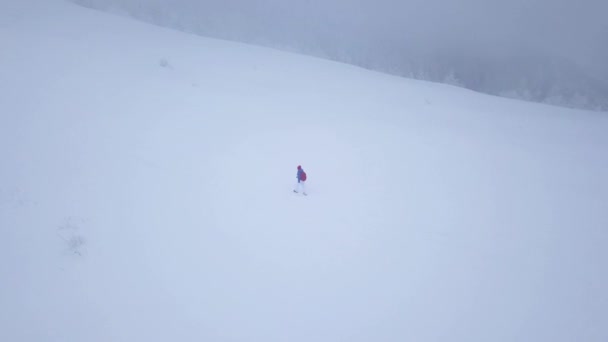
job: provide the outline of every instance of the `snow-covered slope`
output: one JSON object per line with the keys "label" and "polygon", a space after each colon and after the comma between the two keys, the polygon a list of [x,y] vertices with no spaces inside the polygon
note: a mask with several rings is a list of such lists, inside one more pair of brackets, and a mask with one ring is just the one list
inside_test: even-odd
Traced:
{"label": "snow-covered slope", "polygon": [[[453,87],[392,77],[333,62],[187,35],[76,7],[60,1],[14,0],[0,3],[0,341],[598,341],[608,341],[608,177],[608,118],[602,115],[496,98]],[[309,197],[297,196],[291,192],[298,163],[308,171]]]}

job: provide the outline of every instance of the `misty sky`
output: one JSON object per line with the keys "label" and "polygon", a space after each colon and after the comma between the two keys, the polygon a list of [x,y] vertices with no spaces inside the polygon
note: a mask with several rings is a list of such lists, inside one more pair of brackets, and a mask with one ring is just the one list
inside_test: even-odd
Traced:
{"label": "misty sky", "polygon": [[267,30],[276,29],[288,37],[292,33],[297,37],[304,33],[325,35],[331,32],[347,40],[358,40],[359,44],[379,42],[410,48],[418,46],[424,49],[446,48],[467,51],[503,54],[514,49],[536,49],[573,58],[580,62],[598,63],[608,55],[608,0],[584,0],[580,1],[560,0],[335,0],[154,0],[160,3],[168,4],[175,10],[188,10],[198,12],[204,18],[209,12],[221,17],[230,13],[243,15],[243,25],[256,25]]}
{"label": "misty sky", "polygon": [[[517,97],[541,101],[564,94],[571,97],[577,92],[586,94],[597,103],[608,97],[608,0],[315,0],[72,0],[95,7],[124,11],[141,19],[214,37],[265,45],[329,58],[387,72],[441,82],[450,71],[457,71],[464,87],[496,94],[518,92]],[[522,83],[534,85],[535,89],[515,89]],[[522,81],[524,77],[535,72],[535,79]]]}

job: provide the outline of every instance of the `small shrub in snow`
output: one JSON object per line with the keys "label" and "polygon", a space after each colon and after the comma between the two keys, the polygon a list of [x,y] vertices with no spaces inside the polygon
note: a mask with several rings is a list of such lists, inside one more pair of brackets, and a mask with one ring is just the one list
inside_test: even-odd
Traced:
{"label": "small shrub in snow", "polygon": [[167,59],[163,58],[162,58],[159,63],[160,66],[164,68],[169,68],[171,67],[169,61]]}
{"label": "small shrub in snow", "polygon": [[75,254],[79,256],[83,256],[84,250],[85,240],[83,236],[79,234],[79,226],[74,222],[72,218],[67,218],[62,225],[59,226],[57,235],[66,243],[67,251],[71,254]]}

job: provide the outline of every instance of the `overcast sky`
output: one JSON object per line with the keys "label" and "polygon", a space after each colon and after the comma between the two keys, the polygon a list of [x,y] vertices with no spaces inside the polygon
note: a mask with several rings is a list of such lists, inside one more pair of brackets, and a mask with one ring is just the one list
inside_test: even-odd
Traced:
{"label": "overcast sky", "polygon": [[205,28],[205,21],[213,19],[216,25],[227,24],[226,30],[247,31],[257,39],[307,40],[334,40],[338,38],[345,44],[352,44],[374,48],[378,45],[392,46],[396,49],[415,49],[419,53],[437,49],[457,50],[466,53],[495,54],[525,53],[530,50],[537,50],[573,59],[580,63],[593,64],[597,68],[603,67],[608,56],[608,0],[75,0],[100,4],[128,4],[132,7],[169,9],[180,16],[190,16],[191,20],[201,20],[200,26]]}
{"label": "overcast sky", "polygon": [[327,34],[328,28],[350,40],[361,37],[363,42],[382,39],[391,43],[409,45],[421,45],[425,48],[446,47],[476,52],[501,53],[506,49],[532,47],[585,61],[598,61],[599,54],[605,57],[608,49],[608,0],[600,0],[392,0],[165,0],[155,0],[167,3],[177,9],[192,10],[196,12],[239,13],[252,16],[251,19],[270,29],[273,25],[287,36],[290,32],[300,36],[303,29],[310,34]]}
{"label": "overcast sky", "polygon": [[[72,0],[80,3],[91,4],[98,8],[111,7],[159,24],[176,27],[209,36],[277,47],[334,59],[401,75],[441,81],[449,70],[457,70],[468,88],[496,94],[516,85],[523,76],[535,72],[548,80],[535,80],[535,86],[556,89],[550,82],[561,82],[558,92],[571,94],[578,89],[566,89],[569,84],[584,84],[583,93],[600,100],[608,96],[608,0],[141,0]],[[486,72],[485,80],[494,79],[496,85],[474,85],[476,74]],[[547,89],[540,89],[536,100],[542,101]],[[426,76],[413,75],[410,70],[425,70]],[[511,71],[498,71],[506,65]],[[509,74],[518,74],[507,81]],[[603,81],[596,84],[592,79]],[[541,70],[545,64],[551,66]]]}

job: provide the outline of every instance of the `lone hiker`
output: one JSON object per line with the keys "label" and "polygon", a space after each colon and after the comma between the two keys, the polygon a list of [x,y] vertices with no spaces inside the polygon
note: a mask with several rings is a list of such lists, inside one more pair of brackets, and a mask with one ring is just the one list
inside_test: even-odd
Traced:
{"label": "lone hiker", "polygon": [[298,182],[295,187],[294,191],[295,193],[299,193],[299,191],[302,191],[303,195],[307,195],[306,190],[305,181],[306,183],[307,176],[305,172],[300,165],[298,165],[297,170],[297,178]]}

